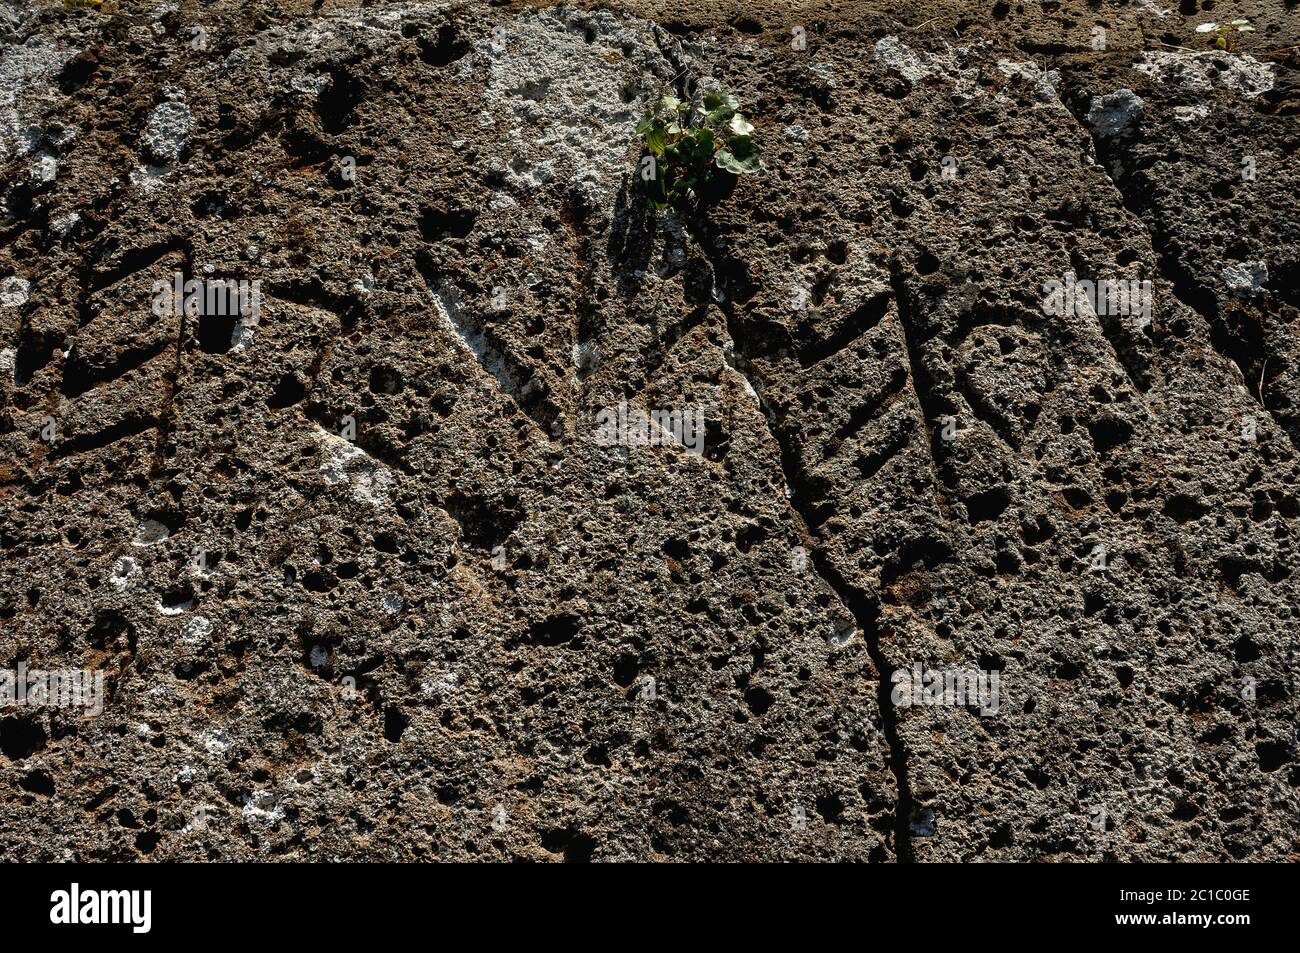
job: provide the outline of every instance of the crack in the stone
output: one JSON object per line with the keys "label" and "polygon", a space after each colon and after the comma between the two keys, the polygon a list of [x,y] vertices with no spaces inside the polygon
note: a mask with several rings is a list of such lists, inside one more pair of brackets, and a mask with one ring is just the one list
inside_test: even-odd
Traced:
{"label": "crack in the stone", "polygon": [[[814,508],[818,493],[803,476],[794,451],[763,395],[760,382],[747,368],[749,357],[736,325],[734,308],[729,295],[719,304],[726,318],[726,329],[743,376],[752,382],[767,429],[780,458],[782,476],[788,490],[789,511],[800,537],[811,556],[813,567],[853,617],[857,627],[862,633],[868,654],[877,673],[877,703],[882,733],[886,741],[888,766],[895,779],[896,793],[894,816],[894,854],[897,862],[910,863],[914,858],[911,841],[911,824],[914,802],[911,792],[905,748],[899,735],[896,710],[892,702],[888,678],[889,666],[880,644],[879,600],[846,580],[833,564],[810,527],[818,522]],[[706,226],[689,230],[712,264],[716,282],[722,274],[725,258]]]}
{"label": "crack in the stone", "polygon": [[[1082,111],[1084,104],[1083,99],[1061,96],[1058,92],[1058,98],[1079,127],[1092,139],[1098,159],[1097,164],[1119,198],[1121,205],[1139,221],[1147,233],[1148,243],[1154,256],[1158,273],[1170,286],[1175,300],[1184,307],[1200,315],[1210,329],[1210,346],[1221,356],[1237,367],[1242,374],[1247,393],[1263,412],[1269,415],[1294,446],[1300,445],[1300,434],[1295,425],[1279,419],[1266,405],[1264,393],[1265,383],[1263,372],[1259,375],[1258,384],[1254,379],[1254,366],[1242,353],[1235,353],[1230,343],[1234,335],[1221,313],[1214,293],[1195,277],[1178,259],[1176,254],[1170,247],[1169,238],[1159,223],[1151,224],[1145,215],[1151,208],[1140,195],[1124,187],[1108,165],[1111,159],[1122,165],[1122,156],[1108,146],[1087,124]],[[1128,371],[1122,357],[1119,362]]]}
{"label": "crack in the stone", "polygon": [[680,41],[664,42],[663,31],[659,25],[655,24],[653,30],[653,37],[660,53],[675,71],[675,75],[669,82],[674,86],[674,91],[681,100],[686,101],[690,100],[690,81],[686,76],[690,64],[683,64],[685,54]]}

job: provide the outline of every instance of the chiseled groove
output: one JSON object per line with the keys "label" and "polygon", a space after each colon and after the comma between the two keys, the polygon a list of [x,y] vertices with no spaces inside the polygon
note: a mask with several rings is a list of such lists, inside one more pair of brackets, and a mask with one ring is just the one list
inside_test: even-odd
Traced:
{"label": "chiseled groove", "polygon": [[939,449],[940,437],[937,428],[938,421],[944,414],[944,407],[935,393],[929,374],[924,365],[905,280],[900,267],[895,261],[891,266],[891,282],[897,303],[899,323],[904,341],[909,373],[920,409],[922,431],[931,463],[932,484],[937,509],[945,517],[950,517],[950,509],[941,478],[942,467]]}
{"label": "chiseled groove", "polygon": [[100,431],[80,435],[56,444],[51,451],[51,458],[60,458],[102,448],[118,441],[138,435],[159,426],[159,421],[156,417],[146,415],[129,417]]}

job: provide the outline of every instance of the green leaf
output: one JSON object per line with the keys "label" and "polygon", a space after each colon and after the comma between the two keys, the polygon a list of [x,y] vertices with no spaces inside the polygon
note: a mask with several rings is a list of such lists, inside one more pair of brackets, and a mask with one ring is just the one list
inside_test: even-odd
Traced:
{"label": "green leaf", "polygon": [[709,93],[689,102],[683,102],[670,95],[662,96],[636,126],[648,150],[657,160],[655,180],[643,182],[642,193],[648,205],[656,209],[696,203],[700,195],[708,193],[713,179],[724,171],[736,175],[757,173],[764,169],[759,150],[752,138],[755,128],[738,109],[739,104],[735,97],[721,91]]}
{"label": "green leaf", "polygon": [[705,128],[697,131],[695,137],[695,151],[696,155],[701,155],[706,159],[711,156],[716,147],[716,142],[712,130]]}
{"label": "green leaf", "polygon": [[728,123],[728,129],[733,136],[741,136],[748,137],[753,133],[754,129],[753,125],[749,123],[741,113],[735,113],[730,119]]}
{"label": "green leaf", "polygon": [[699,114],[703,116],[705,125],[720,128],[734,116],[739,108],[739,102],[735,97],[725,93],[711,93],[705,95],[702,100],[702,104],[698,109]]}
{"label": "green leaf", "polygon": [[731,107],[723,106],[706,114],[704,122],[708,126],[717,128],[721,128],[735,115],[735,111]]}
{"label": "green leaf", "polygon": [[702,100],[705,112],[712,112],[721,108],[728,108],[734,112],[738,110],[740,105],[738,100],[730,94],[724,93],[709,93],[704,96]]}
{"label": "green leaf", "polygon": [[734,174],[743,174],[756,173],[763,170],[759,150],[748,136],[737,136],[724,148],[718,151],[715,156],[715,161],[718,167]]}
{"label": "green leaf", "polygon": [[663,156],[665,149],[665,130],[661,122],[656,121],[654,125],[644,133],[644,140],[648,149],[656,156]]}

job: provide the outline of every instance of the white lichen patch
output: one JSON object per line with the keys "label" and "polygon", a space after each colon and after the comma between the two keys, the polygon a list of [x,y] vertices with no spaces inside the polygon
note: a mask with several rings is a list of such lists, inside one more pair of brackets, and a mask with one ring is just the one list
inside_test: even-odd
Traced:
{"label": "white lichen patch", "polygon": [[836,88],[837,84],[834,64],[829,62],[814,62],[807,67],[809,72],[827,89],[831,89]]}
{"label": "white lichen patch", "polygon": [[15,308],[26,304],[30,296],[30,284],[26,279],[16,276],[11,276],[0,281],[0,307]]}
{"label": "white lichen patch", "polygon": [[331,82],[330,77],[326,75],[301,73],[293,76],[290,81],[290,86],[293,91],[303,94],[313,99],[318,97]]}
{"label": "white lichen patch", "polygon": [[156,603],[156,608],[159,614],[166,616],[180,615],[190,610],[193,606],[193,599],[185,599],[178,602],[170,603],[166,603],[160,600]]}
{"label": "white lichen patch", "polygon": [[133,545],[140,547],[155,545],[167,539],[171,533],[170,528],[156,519],[146,519],[139,522]]}
{"label": "white lichen patch", "polygon": [[1174,107],[1174,117],[1177,121],[1186,123],[1198,121],[1207,117],[1210,112],[1209,106],[1205,104],[1195,104]]}
{"label": "white lichen patch", "polygon": [[146,194],[150,194],[162,184],[166,176],[166,169],[160,166],[150,164],[133,169],[129,174],[129,180],[133,186]]}
{"label": "white lichen patch", "polygon": [[74,211],[54,216],[49,220],[49,231],[58,238],[66,238],[80,221],[82,216],[77,212]]}
{"label": "white lichen patch", "polygon": [[875,44],[873,56],[885,69],[897,73],[912,87],[931,76],[939,78],[951,87],[948,94],[956,105],[988,96],[978,83],[980,67],[977,56],[982,48],[978,45],[963,46],[940,53],[932,53],[914,50],[893,35],[886,35]]}
{"label": "white lichen patch", "polygon": [[217,730],[204,734],[201,738],[204,748],[210,753],[219,755],[224,753],[230,749],[233,744],[228,734],[222,730]]}
{"label": "white lichen patch", "polygon": [[998,70],[1009,78],[1018,78],[1024,81],[1040,101],[1064,107],[1059,98],[1060,75],[1057,70],[1044,71],[1037,63],[1031,61],[1019,62],[1004,59],[997,62]]}
{"label": "white lichen patch", "polygon": [[28,175],[33,184],[39,186],[48,184],[55,181],[58,173],[59,165],[58,159],[47,150],[40,150],[34,157],[29,168]]}
{"label": "white lichen patch", "polygon": [[176,161],[183,150],[193,125],[193,118],[189,107],[178,99],[169,99],[157,105],[151,114],[143,139],[143,145],[152,157],[164,164]]}
{"label": "white lichen patch", "polygon": [[788,141],[800,145],[806,144],[810,138],[810,134],[806,128],[799,124],[791,124],[782,127],[782,137]]}
{"label": "white lichen patch", "polygon": [[742,389],[753,402],[755,406],[761,409],[762,405],[761,398],[745,370],[742,362],[735,353],[734,341],[727,339],[724,344],[722,350],[723,361],[725,369],[736,378]]}
{"label": "white lichen patch", "polygon": [[246,797],[241,813],[243,820],[250,825],[255,825],[269,828],[277,825],[285,818],[285,812],[278,796],[269,791],[256,791]]}
{"label": "white lichen patch", "polygon": [[529,246],[537,253],[543,252],[551,243],[551,235],[543,229],[535,228],[529,232],[527,239]]}
{"label": "white lichen patch", "polygon": [[603,11],[590,12],[561,8],[523,12],[505,32],[505,42],[496,37],[480,40],[474,47],[475,62],[487,64],[484,123],[506,123],[512,152],[507,163],[507,182],[520,193],[530,192],[553,180],[564,181],[587,197],[592,208],[604,208],[630,162],[629,147],[637,119],[649,96],[674,73],[658,49],[651,26],[645,22]]}
{"label": "white lichen patch", "polygon": [[43,38],[34,38],[23,44],[6,46],[0,60],[0,161],[29,153],[35,149],[41,138],[41,131],[33,122],[33,118],[42,114],[61,97],[51,81],[65,63],[75,55],[75,50],[61,49]]}
{"label": "white lichen patch", "polygon": [[317,426],[314,430],[314,435],[320,445],[320,459],[319,470],[327,485],[338,487],[349,486],[354,499],[378,508],[387,504],[389,491],[394,482],[392,473],[352,443]]}
{"label": "white lichen patch", "polygon": [[936,69],[928,55],[917,53],[893,35],[887,35],[878,40],[874,49],[874,57],[884,67],[897,73],[910,84],[914,85]]}
{"label": "white lichen patch", "polygon": [[515,387],[502,358],[489,344],[484,334],[476,328],[464,315],[458,289],[449,282],[445,282],[431,295],[435,313],[443,326],[458,343],[473,356],[476,361],[495,378],[502,389],[509,393],[514,391]]}
{"label": "white lichen patch", "polygon": [[1264,292],[1269,276],[1267,265],[1264,261],[1233,262],[1222,269],[1221,276],[1224,285],[1230,293],[1243,296],[1254,296]]}
{"label": "white lichen patch", "polygon": [[1110,138],[1123,135],[1130,131],[1140,118],[1145,107],[1145,102],[1130,89],[1124,88],[1099,96],[1093,97],[1090,102],[1086,121],[1101,138]]}
{"label": "white lichen patch", "polygon": [[588,341],[574,343],[572,350],[572,360],[574,368],[581,376],[589,375],[599,366],[601,354],[599,348],[593,343]]}
{"label": "white lichen patch", "polygon": [[125,556],[120,558],[115,562],[110,575],[110,583],[117,591],[124,591],[129,585],[131,578],[140,575],[142,571],[140,565],[134,558]]}
{"label": "white lichen patch", "polygon": [[179,636],[181,641],[188,644],[197,645],[206,641],[213,629],[212,623],[205,617],[201,615],[196,615],[181,626]]}
{"label": "white lichen patch", "polygon": [[242,319],[232,328],[230,352],[238,352],[248,349],[252,345],[255,335],[256,323]]}
{"label": "white lichen patch", "polygon": [[1248,98],[1254,98],[1271,90],[1275,82],[1273,66],[1248,55],[1216,51],[1192,53],[1165,51],[1145,51],[1132,68],[1150,77],[1161,85],[1188,93],[1207,93],[1217,85]]}
{"label": "white lichen patch", "polygon": [[420,684],[420,690],[425,697],[447,697],[456,691],[459,686],[460,680],[458,674],[449,669],[442,669],[428,674]]}

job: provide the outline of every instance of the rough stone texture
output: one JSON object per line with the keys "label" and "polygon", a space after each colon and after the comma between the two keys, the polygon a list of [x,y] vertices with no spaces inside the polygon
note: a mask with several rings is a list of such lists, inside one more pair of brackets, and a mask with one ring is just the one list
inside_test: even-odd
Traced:
{"label": "rough stone texture", "polygon": [[[1259,28],[1232,53],[1206,52],[1194,25],[1227,13],[1176,3],[933,4],[618,2],[599,10],[532,3],[122,3],[114,12],[0,4],[0,668],[97,669],[107,682],[102,716],[54,707],[0,709],[0,851],[22,859],[1043,860],[1295,860],[1299,815],[1295,680],[1300,239],[1295,211],[1298,89],[1295,6],[1275,0],[1237,5]],[[634,197],[636,117],[659,92],[720,85],[746,103],[769,167],[697,212],[651,214]],[[889,673],[915,665],[1000,671],[1000,709],[894,706]],[[595,415],[624,401],[639,408],[702,408],[706,448],[600,446]],[[260,315],[156,314],[154,285],[176,276],[260,281]],[[1045,281],[1149,279],[1153,319],[1043,310]]]}

